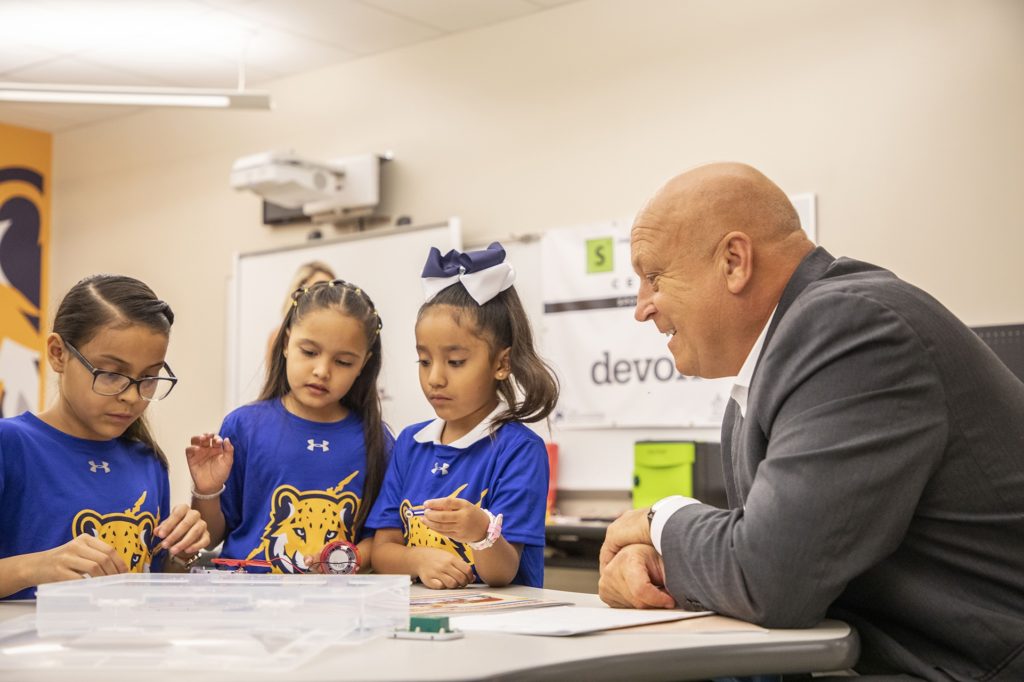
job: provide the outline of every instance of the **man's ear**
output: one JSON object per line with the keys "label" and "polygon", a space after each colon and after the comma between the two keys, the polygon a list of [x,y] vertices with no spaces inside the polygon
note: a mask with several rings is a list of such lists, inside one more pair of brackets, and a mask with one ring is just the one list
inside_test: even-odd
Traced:
{"label": "man's ear", "polygon": [[722,265],[727,289],[733,294],[739,294],[745,289],[752,277],[753,269],[753,245],[749,236],[741,232],[732,232],[723,237]]}
{"label": "man's ear", "polygon": [[47,337],[45,342],[46,356],[47,361],[53,371],[59,374],[63,373],[70,359],[70,355],[64,345],[63,341],[59,335],[55,333],[50,333]]}
{"label": "man's ear", "polygon": [[508,378],[511,372],[510,362],[511,348],[509,347],[504,349],[498,353],[495,362],[495,373],[494,375],[497,380],[504,380]]}

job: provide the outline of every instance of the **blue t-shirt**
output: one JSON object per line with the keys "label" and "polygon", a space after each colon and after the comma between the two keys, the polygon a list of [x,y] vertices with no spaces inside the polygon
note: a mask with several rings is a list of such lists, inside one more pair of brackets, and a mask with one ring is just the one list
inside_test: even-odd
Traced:
{"label": "blue t-shirt", "polygon": [[367,521],[367,526],[374,529],[401,528],[407,545],[437,547],[454,553],[472,566],[474,562],[472,549],[426,527],[416,512],[421,511],[425,500],[453,496],[471,501],[495,514],[503,514],[502,535],[507,542],[523,544],[519,569],[512,583],[536,587],[543,587],[543,556],[546,504],[549,475],[547,454],[543,440],[521,423],[505,423],[491,438],[488,419],[469,434],[447,446],[437,442],[445,422],[436,420],[407,427],[398,437],[380,494]]}
{"label": "blue t-shirt", "polygon": [[[362,421],[354,412],[339,422],[324,423],[307,420],[289,413],[279,398],[243,405],[229,414],[222,424],[219,435],[230,439],[234,449],[234,462],[220,499],[226,523],[226,535],[221,557],[236,559],[256,559],[272,561],[274,573],[293,573],[307,570],[304,555],[317,556],[326,544],[336,539],[355,543],[363,537],[354,535],[354,523],[364,496],[366,453]],[[389,450],[392,439],[385,429],[385,446]]]}
{"label": "blue t-shirt", "polygon": [[[27,412],[0,422],[0,559],[59,547],[85,532],[101,538],[117,550],[132,573],[161,570],[166,552],[153,553],[160,541],[154,534],[155,527],[169,515],[169,482],[167,473],[151,449],[142,443],[121,438],[104,441],[87,440],[68,435]],[[10,595],[7,599],[35,598],[35,586]]]}

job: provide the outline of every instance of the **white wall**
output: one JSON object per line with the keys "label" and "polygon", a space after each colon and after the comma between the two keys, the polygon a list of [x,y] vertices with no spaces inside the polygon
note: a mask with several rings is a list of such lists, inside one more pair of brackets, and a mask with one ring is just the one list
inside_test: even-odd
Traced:
{"label": "white wall", "polygon": [[[119,271],[146,279],[178,312],[168,359],[182,380],[171,399],[152,410],[158,436],[173,458],[174,497],[186,499],[188,476],[180,454],[190,433],[215,428],[222,416],[224,283],[235,252],[303,241],[306,230],[262,228],[257,199],[229,191],[226,176],[235,157],[272,148],[292,148],[318,158],[389,149],[397,155],[386,176],[387,210],[423,222],[461,215],[467,243],[631,215],[665,178],[700,162],[725,159],[747,161],[770,175],[787,193],[816,192],[820,240],[833,253],[875,261],[928,290],[970,324],[1022,322],[1024,281],[1018,263],[1024,240],[1024,4],[1017,0],[583,0],[543,13],[274,83],[275,112],[151,111],[59,134],[54,144],[55,188],[51,288],[54,301],[81,276],[98,271]],[[600,436],[587,448],[564,454],[563,466],[628,471],[630,452],[606,453]]]}

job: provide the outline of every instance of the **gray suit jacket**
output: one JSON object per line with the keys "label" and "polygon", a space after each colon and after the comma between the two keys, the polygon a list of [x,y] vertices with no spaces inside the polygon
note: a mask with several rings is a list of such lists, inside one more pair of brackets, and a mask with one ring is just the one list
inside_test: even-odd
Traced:
{"label": "gray suit jacket", "polygon": [[719,612],[773,627],[809,627],[827,615],[851,622],[861,634],[862,654],[856,670],[865,673],[905,673],[931,680],[1024,681],[1024,386],[967,327],[927,294],[878,267],[847,259],[836,259],[819,247],[802,261],[783,293],[753,376],[745,419],[731,400],[723,425],[722,444],[729,511],[698,504],[682,508],[669,519],[661,538],[669,591],[682,603],[697,601]]}

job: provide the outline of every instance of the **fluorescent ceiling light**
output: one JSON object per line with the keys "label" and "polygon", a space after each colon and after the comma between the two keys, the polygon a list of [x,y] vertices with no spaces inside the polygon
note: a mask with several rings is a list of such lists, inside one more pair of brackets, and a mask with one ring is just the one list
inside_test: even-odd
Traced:
{"label": "fluorescent ceiling light", "polygon": [[222,90],[191,88],[176,89],[168,88],[118,87],[32,84],[24,83],[0,83],[0,101],[13,102],[144,106],[165,106],[252,109],[271,109],[270,95],[265,92],[238,90]]}

